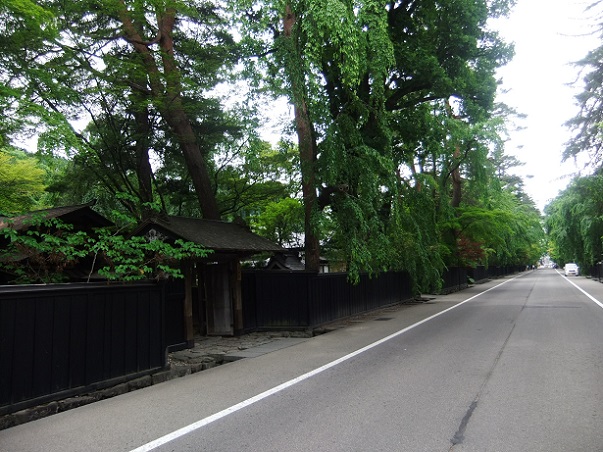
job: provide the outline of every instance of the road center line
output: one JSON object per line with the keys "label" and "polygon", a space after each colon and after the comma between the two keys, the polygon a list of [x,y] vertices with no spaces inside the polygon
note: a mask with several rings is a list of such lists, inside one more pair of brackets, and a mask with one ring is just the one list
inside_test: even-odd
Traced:
{"label": "road center line", "polygon": [[581,288],[568,278],[560,273],[561,272],[558,272],[564,279],[576,288],[586,296],[592,301],[596,303],[599,307],[603,308],[603,304],[591,295]]}
{"label": "road center line", "polygon": [[[473,296],[455,305],[383,338],[340,358],[290,380],[257,395],[200,420],[181,428],[130,451],[131,452],[146,452],[151,451],[169,442],[186,435],[205,426],[266,398],[284,390],[323,372],[375,347],[407,332],[462,305],[523,275],[524,274],[520,274]],[[601,303],[593,299],[602,307]]]}

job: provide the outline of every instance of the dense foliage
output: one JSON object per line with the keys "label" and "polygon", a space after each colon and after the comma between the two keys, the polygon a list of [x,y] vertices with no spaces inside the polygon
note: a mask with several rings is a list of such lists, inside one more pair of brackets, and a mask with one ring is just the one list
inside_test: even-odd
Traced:
{"label": "dense foliage", "polygon": [[[514,1],[432,0],[385,1],[311,0],[236,0],[226,5],[205,0],[152,2],[21,0],[0,5],[0,17],[8,25],[0,31],[6,57],[0,63],[0,101],[12,120],[3,124],[0,135],[13,143],[32,131],[38,136],[37,163],[47,174],[39,186],[47,188],[40,202],[57,205],[97,199],[102,212],[127,211],[140,220],[150,214],[146,206],[155,202],[166,213],[209,218],[243,218],[258,232],[285,246],[305,246],[306,268],[316,272],[321,255],[344,262],[353,280],[362,272],[409,270],[416,278],[417,291],[435,287],[445,266],[524,265],[537,262],[543,243],[539,212],[508,171],[515,165],[502,154],[506,108],[495,103],[496,69],[512,58],[512,49],[489,26],[489,19],[507,14]],[[276,114],[265,107],[274,99],[287,99],[293,115],[277,145],[259,139],[261,118]],[[21,201],[22,212],[36,205]],[[228,101],[220,97],[230,91]]]}
{"label": "dense foliage", "polygon": [[45,172],[38,164],[35,158],[22,151],[6,148],[0,148],[0,216],[5,215],[11,215],[34,209],[39,206],[44,194],[45,188]]}
{"label": "dense foliage", "polygon": [[[74,230],[73,226],[57,219],[46,219],[35,215],[26,223],[24,228],[14,229],[8,220],[8,227],[0,227],[0,241],[3,245],[0,251],[0,270],[11,276],[10,283],[55,283],[65,281],[69,279],[89,282],[101,278],[110,281],[133,281],[167,277],[182,278],[181,260],[206,257],[212,252],[195,244],[178,239],[172,242],[160,240],[149,240],[143,236],[129,236],[123,228],[132,225],[132,219],[118,214],[127,224],[118,229],[107,227],[96,228],[92,231]],[[72,273],[75,267],[80,274]]]}
{"label": "dense foliage", "polygon": [[[567,144],[564,154],[565,159],[574,158],[587,159],[586,169],[591,175],[577,175],[567,187],[545,209],[547,230],[549,242],[548,251],[552,259],[560,265],[570,262],[577,262],[585,272],[603,260],[603,137],[601,125],[603,124],[603,74],[601,67],[603,60],[603,45],[592,50],[581,60],[575,64],[580,76],[578,81],[583,82],[583,89],[575,98],[580,109],[577,115],[566,123],[574,133]],[[602,2],[596,1],[589,5],[589,9],[593,15],[600,14]],[[600,35],[603,27],[596,32]]]}
{"label": "dense foliage", "polygon": [[599,171],[590,176],[578,177],[546,207],[546,227],[549,239],[549,253],[552,259],[561,265],[570,262],[577,262],[585,271],[603,259],[603,174]]}

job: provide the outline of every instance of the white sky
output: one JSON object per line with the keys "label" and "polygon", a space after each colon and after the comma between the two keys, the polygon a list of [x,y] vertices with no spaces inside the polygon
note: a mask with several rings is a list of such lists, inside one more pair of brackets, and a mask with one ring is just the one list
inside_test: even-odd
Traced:
{"label": "white sky", "polygon": [[510,128],[511,138],[506,147],[506,153],[515,156],[527,165],[514,172],[524,177],[526,191],[541,209],[563,189],[567,186],[573,175],[583,168],[583,162],[561,161],[564,144],[572,134],[563,124],[578,112],[573,97],[582,90],[580,84],[573,88],[567,85],[578,78],[577,69],[568,64],[584,57],[588,51],[599,46],[598,34],[592,35],[594,21],[590,19],[591,13],[584,12],[589,1],[579,0],[550,0],[545,2],[538,0],[518,0],[509,20],[495,22],[495,26],[507,42],[514,42],[516,54],[512,62],[498,72],[504,84],[500,88],[509,92],[499,94],[498,99],[528,116],[518,124],[524,128],[515,132]]}

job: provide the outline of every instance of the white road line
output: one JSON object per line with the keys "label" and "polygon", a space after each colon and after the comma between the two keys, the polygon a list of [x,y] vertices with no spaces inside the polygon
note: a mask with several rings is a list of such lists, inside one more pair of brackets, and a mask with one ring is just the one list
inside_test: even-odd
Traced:
{"label": "white road line", "polygon": [[248,399],[205,418],[188,425],[130,451],[131,452],[146,452],[151,451],[169,442],[188,434],[205,426],[266,398],[325,371],[383,343],[403,334],[470,301],[515,279],[524,276],[525,272],[475,295],[455,305],[392,334],[331,362],[279,385]]}
{"label": "white road line", "polygon": [[576,288],[585,295],[591,300],[596,303],[599,307],[603,308],[603,304],[591,295],[577,285],[567,277],[558,272],[564,279]]}

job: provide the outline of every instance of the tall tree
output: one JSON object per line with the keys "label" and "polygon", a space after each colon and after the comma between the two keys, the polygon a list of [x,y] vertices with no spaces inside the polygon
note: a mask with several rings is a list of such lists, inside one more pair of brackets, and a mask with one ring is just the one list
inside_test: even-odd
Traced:
{"label": "tall tree", "polygon": [[[587,156],[592,167],[600,167],[603,162],[603,135],[600,127],[603,122],[603,82],[603,73],[601,69],[603,62],[603,44],[591,51],[582,59],[574,64],[582,76],[580,81],[583,82],[583,90],[575,97],[577,104],[580,109],[577,115],[566,123],[573,133],[572,137],[568,142],[562,158],[566,159],[580,155]],[[595,17],[600,16],[602,3],[598,0],[591,2],[587,9],[591,11]],[[597,33],[603,36],[603,25],[600,24]]]}
{"label": "tall tree", "polygon": [[[384,2],[314,1],[267,2],[263,3],[240,1],[247,20],[247,28],[262,40],[268,30],[273,32],[271,43],[264,41],[264,50],[255,48],[256,54],[268,56],[266,73],[281,83],[271,82],[276,91],[287,95],[295,107],[295,125],[299,137],[302,174],[308,186],[304,198],[309,226],[317,215],[332,215],[338,223],[339,244],[345,252],[352,274],[361,270],[378,271],[391,265],[388,242],[395,222],[392,215],[401,215],[405,208],[399,200],[396,166],[410,157],[395,157],[396,144],[407,141],[403,128],[398,128],[400,115],[434,102],[447,103],[453,95],[457,104],[455,114],[465,124],[486,119],[492,107],[496,84],[494,73],[496,67],[505,62],[510,53],[495,34],[486,30],[489,16],[505,12],[509,2],[433,1]],[[459,166],[449,169],[459,187]],[[454,156],[455,146],[448,150]]]}
{"label": "tall tree", "polygon": [[38,2],[39,7],[53,14],[52,22],[60,33],[55,36],[45,36],[37,50],[28,49],[25,57],[16,52],[6,67],[13,78],[9,80],[14,86],[27,86],[27,100],[38,102],[45,107],[44,119],[50,129],[56,131],[65,147],[94,155],[97,150],[85,140],[85,136],[72,127],[75,112],[103,123],[105,129],[112,119],[112,106],[119,105],[118,114],[132,122],[130,127],[133,149],[136,155],[134,169],[138,173],[137,189],[142,201],[150,200],[149,127],[154,124],[148,118],[155,111],[183,155],[203,215],[208,218],[219,218],[219,212],[208,166],[211,150],[203,147],[200,132],[204,114],[197,109],[207,91],[216,85],[220,79],[217,70],[235,59],[231,38],[226,29],[218,7],[209,2],[129,2],[115,0],[91,1],[72,3],[55,0]]}
{"label": "tall tree", "polygon": [[[220,217],[207,166],[206,158],[201,151],[193,126],[193,120],[186,109],[182,82],[182,73],[177,61],[174,34],[179,12],[178,7],[182,9],[184,5],[173,2],[162,5],[156,4],[154,13],[155,23],[149,22],[150,4],[143,10],[137,9],[133,4],[129,9],[124,2],[115,2],[115,11],[125,38],[135,51],[146,74],[145,85],[140,86],[133,81],[129,82],[133,89],[148,95],[173,133],[180,146],[196,191],[201,209],[205,218],[218,220]],[[153,51],[154,46],[158,47],[157,51]]]}

